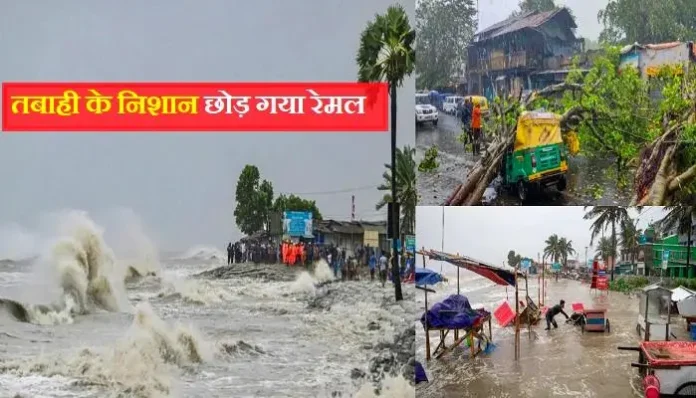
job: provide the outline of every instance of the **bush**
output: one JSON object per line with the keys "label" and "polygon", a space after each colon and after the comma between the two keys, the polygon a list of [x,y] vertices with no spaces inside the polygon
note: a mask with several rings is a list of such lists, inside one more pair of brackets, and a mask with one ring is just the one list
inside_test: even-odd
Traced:
{"label": "bush", "polygon": [[614,280],[616,281],[609,282],[609,289],[615,291],[623,292],[627,293],[647,286],[650,282],[648,278],[643,276],[629,276],[621,278]]}
{"label": "bush", "polygon": [[439,163],[437,162],[438,150],[436,146],[433,146],[426,151],[424,159],[419,163],[418,170],[421,172],[426,172],[435,171],[439,167]]}

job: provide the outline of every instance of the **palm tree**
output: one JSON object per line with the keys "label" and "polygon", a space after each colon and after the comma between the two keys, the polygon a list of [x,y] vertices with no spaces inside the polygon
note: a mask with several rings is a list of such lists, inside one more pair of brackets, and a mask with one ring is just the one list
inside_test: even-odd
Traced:
{"label": "palm tree", "polygon": [[559,249],[563,263],[564,267],[568,267],[567,266],[568,257],[576,254],[576,252],[572,245],[572,240],[568,240],[565,238],[561,238],[558,242]]}
{"label": "palm tree", "polygon": [[[676,227],[678,234],[687,234],[687,246],[686,267],[688,271],[691,266],[692,228],[696,220],[696,205],[691,205],[689,206],[668,206],[665,208],[668,212],[664,218],[660,221],[660,225],[663,231],[675,229]],[[696,203],[696,194],[694,197],[691,203]],[[693,275],[696,276],[696,270],[695,268]]]}
{"label": "palm tree", "polygon": [[635,263],[637,251],[639,247],[639,240],[641,233],[632,219],[629,219],[622,223],[621,227],[620,236],[620,244],[623,250],[627,252],[630,257],[632,263]]}
{"label": "palm tree", "polygon": [[613,243],[612,239],[607,237],[603,237],[598,241],[596,256],[600,257],[605,263],[607,262],[610,257],[615,257],[616,252]]}
{"label": "palm tree", "polygon": [[545,242],[546,246],[544,249],[544,258],[550,258],[554,263],[559,262],[559,259],[562,258],[562,253],[560,244],[560,240],[558,235],[554,234],[549,237]]}
{"label": "palm tree", "polygon": [[[626,207],[614,206],[595,206],[586,212],[584,219],[589,220],[594,220],[590,228],[591,234],[591,240],[590,244],[592,245],[596,237],[601,234],[607,227],[611,226],[611,236],[612,248],[611,253],[617,254],[616,226],[624,223],[631,220]],[[611,281],[614,281],[614,271],[616,260],[614,255],[611,267]],[[587,210],[587,205],[584,210]]]}
{"label": "palm tree", "polygon": [[[403,150],[397,148],[396,153],[396,193],[397,203],[401,204],[401,210],[403,216],[400,227],[404,234],[413,234],[415,230],[415,210],[418,202],[418,198],[416,184],[416,175],[417,165],[415,159],[415,149],[405,145]],[[386,191],[383,197],[376,205],[376,210],[380,210],[385,206],[392,201],[391,191],[393,193],[391,182],[392,180],[391,165],[385,164],[386,170],[383,175],[384,181],[377,189],[381,191]]]}
{"label": "palm tree", "polygon": [[[413,47],[415,40],[416,32],[411,27],[406,13],[403,7],[399,5],[394,5],[389,7],[384,15],[376,15],[373,21],[370,21],[362,33],[356,61],[358,65],[358,82],[388,82],[391,100],[390,107],[391,129],[391,164],[392,170],[396,170],[397,98],[397,88],[401,86],[405,78],[413,73],[415,65],[415,52]],[[392,265],[395,290],[395,297],[397,301],[403,300],[400,282],[398,261],[397,256],[393,256]],[[398,223],[399,216],[394,206],[391,220],[393,228],[393,251],[397,252]],[[396,181],[396,173],[391,173],[391,199],[398,199]]]}

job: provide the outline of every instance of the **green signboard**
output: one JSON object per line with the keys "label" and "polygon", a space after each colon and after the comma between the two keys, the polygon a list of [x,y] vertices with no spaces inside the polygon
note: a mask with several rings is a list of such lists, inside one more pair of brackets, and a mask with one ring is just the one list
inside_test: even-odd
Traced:
{"label": "green signboard", "polygon": [[413,235],[406,235],[405,237],[405,241],[406,251],[411,253],[415,253],[416,249],[415,236]]}
{"label": "green signboard", "polygon": [[552,270],[555,272],[559,272],[561,269],[562,268],[560,263],[554,263],[552,266]]}

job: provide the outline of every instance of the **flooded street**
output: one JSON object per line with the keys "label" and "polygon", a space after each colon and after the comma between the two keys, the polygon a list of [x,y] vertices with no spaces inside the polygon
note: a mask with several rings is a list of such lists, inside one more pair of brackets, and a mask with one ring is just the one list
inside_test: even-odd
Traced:
{"label": "flooded street", "polygon": [[[468,349],[460,348],[438,360],[425,361],[425,338],[421,323],[417,323],[416,356],[425,366],[430,382],[420,384],[417,389],[418,397],[523,397],[536,398],[565,396],[586,398],[597,397],[642,397],[642,388],[638,372],[629,364],[637,360],[637,353],[617,350],[618,346],[637,345],[638,337],[635,330],[638,308],[638,299],[621,293],[612,292],[604,297],[590,292],[589,286],[575,280],[547,280],[547,306],[555,305],[563,298],[566,302],[565,310],[570,316],[572,302],[582,302],[586,308],[606,308],[611,327],[611,333],[582,333],[580,327],[566,324],[562,314],[557,315],[558,329],[546,331],[544,321],[533,327],[531,333],[524,327],[521,332],[521,360],[514,362],[514,327],[500,328],[493,319],[493,341],[497,347],[490,355],[482,354],[473,360],[468,358]],[[482,307],[492,312],[506,299],[514,307],[514,290],[496,285],[468,271],[461,271],[461,294],[467,296],[474,307]],[[457,292],[456,275],[449,277],[449,285],[435,286],[436,294],[428,294],[429,306]],[[536,302],[538,295],[536,276],[530,276],[530,297]],[[421,291],[416,297],[422,315],[424,298]],[[431,347],[440,339],[435,333],[431,333]],[[680,322],[677,330],[684,329]],[[521,290],[520,300],[525,296]]]}
{"label": "flooded street", "polygon": [[[434,172],[419,173],[417,181],[420,198],[419,205],[441,205],[459,184],[466,180],[467,170],[474,165],[475,159],[471,153],[464,153],[464,145],[458,140],[461,130],[458,119],[440,112],[438,127],[434,127],[428,124],[416,131],[417,156],[420,161],[429,147],[436,145],[439,153],[437,161],[441,164]],[[607,176],[605,171],[614,165],[610,160],[602,161],[592,160],[582,157],[573,157],[570,162],[568,188],[564,193],[553,189],[530,198],[530,205],[615,205],[629,202],[628,193],[617,189],[616,183]],[[494,181],[484,195],[488,205],[519,205],[518,198],[502,189],[499,182]]]}

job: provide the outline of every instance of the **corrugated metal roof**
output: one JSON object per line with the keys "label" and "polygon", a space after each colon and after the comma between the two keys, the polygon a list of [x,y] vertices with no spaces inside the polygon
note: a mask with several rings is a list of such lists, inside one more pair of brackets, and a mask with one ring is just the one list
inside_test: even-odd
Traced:
{"label": "corrugated metal roof", "polygon": [[[568,13],[568,17],[570,15],[565,7],[560,9],[543,12],[529,12],[516,17],[512,17],[491,26],[477,33],[478,41],[486,40],[523,29],[528,28],[537,28],[553,18],[557,15],[562,12]],[[570,28],[577,28],[577,25],[573,22]]]}
{"label": "corrugated metal roof", "polygon": [[315,220],[313,227],[315,231],[323,233],[354,234],[362,234],[366,231],[377,231],[381,234],[386,234],[386,221],[380,221],[376,222],[368,221],[347,221],[325,220]]}

